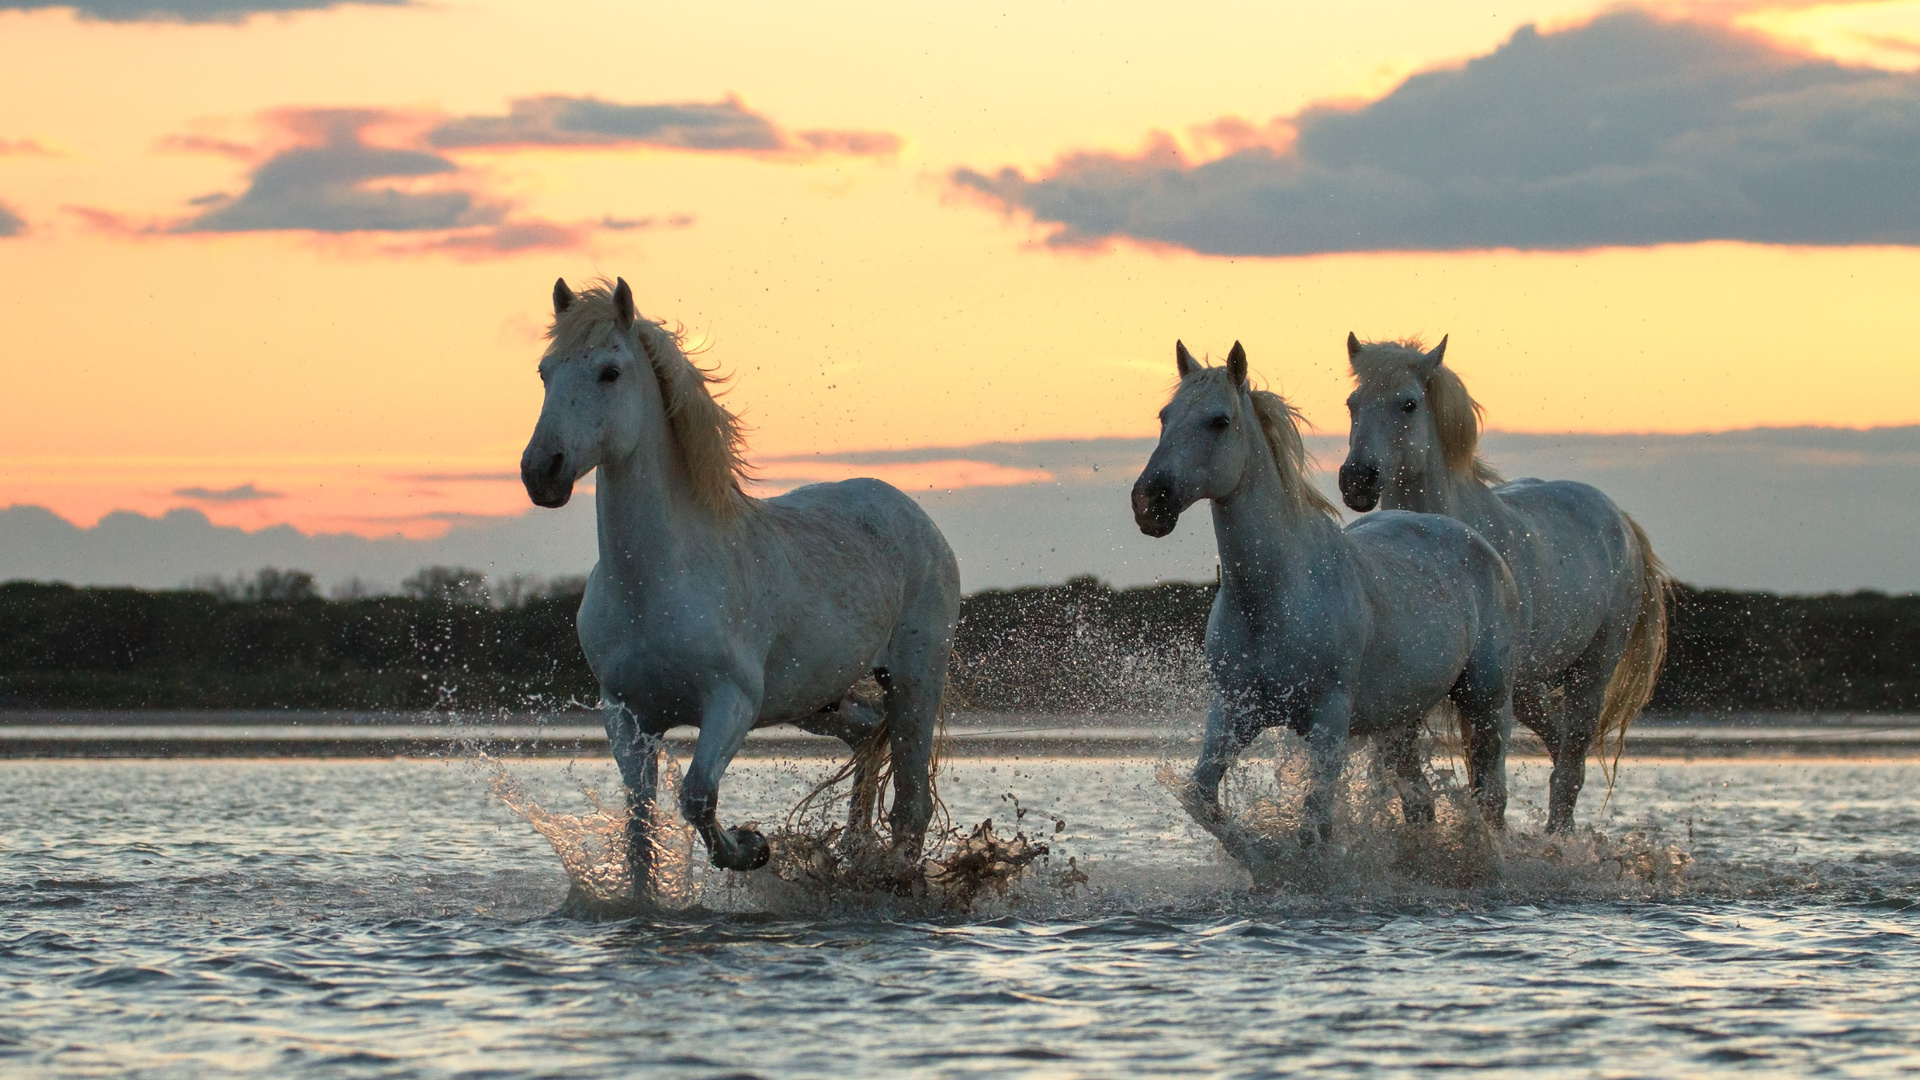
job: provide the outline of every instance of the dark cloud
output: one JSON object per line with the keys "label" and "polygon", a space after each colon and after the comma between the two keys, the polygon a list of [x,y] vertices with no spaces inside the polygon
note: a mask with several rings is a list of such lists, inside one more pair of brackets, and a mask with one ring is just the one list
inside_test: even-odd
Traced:
{"label": "dark cloud", "polygon": [[460,168],[444,157],[426,151],[369,145],[363,138],[364,129],[389,118],[385,114],[355,110],[316,110],[287,115],[289,125],[313,141],[272,155],[254,169],[248,189],[239,196],[214,203],[210,209],[173,227],[178,232],[237,232],[271,230],[307,230],[325,232],[443,230],[498,222],[505,210],[482,202],[460,189],[424,190],[379,182],[453,176]]}
{"label": "dark cloud", "polygon": [[258,489],[252,482],[224,489],[212,489],[202,486],[192,486],[175,489],[173,494],[179,497],[210,503],[231,503],[250,502],[283,498],[285,493]]}
{"label": "dark cloud", "polygon": [[[1284,255],[1377,250],[1558,249],[1713,240],[1822,245],[1920,244],[1920,76],[1846,67],[1790,52],[1730,29],[1622,11],[1552,35],[1524,28],[1498,50],[1455,69],[1415,75],[1386,97],[1356,109],[1319,108],[1256,132],[1215,160],[1193,164],[1164,136],[1138,157],[1091,153],[1069,156],[1035,180],[1010,169],[991,175],[960,169],[953,181],[1056,228],[1054,243],[1083,244],[1121,237],[1213,254]],[[1233,141],[1234,129],[1217,125],[1214,133]]]}
{"label": "dark cloud", "polygon": [[26,223],[23,219],[4,204],[0,204],[0,238],[17,236],[23,234],[26,228]]}
{"label": "dark cloud", "polygon": [[72,10],[79,18],[115,22],[238,22],[257,14],[324,10],[349,4],[379,6],[404,6],[411,0],[0,0],[0,11],[28,11],[60,8]]}
{"label": "dark cloud", "polygon": [[461,117],[444,122],[429,133],[429,144],[442,149],[542,146],[651,146],[692,151],[773,152],[827,152],[858,155],[883,155],[897,152],[900,140],[887,132],[813,131],[790,134],[734,98],[718,103],[618,104],[593,98],[550,95],[512,101],[507,115]]}

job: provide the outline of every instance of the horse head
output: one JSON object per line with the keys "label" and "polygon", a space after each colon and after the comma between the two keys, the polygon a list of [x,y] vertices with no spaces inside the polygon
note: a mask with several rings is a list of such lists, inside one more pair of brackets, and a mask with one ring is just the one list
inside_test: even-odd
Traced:
{"label": "horse head", "polygon": [[531,500],[541,507],[561,507],[569,501],[575,481],[599,465],[631,454],[640,443],[647,425],[665,419],[657,404],[660,393],[634,330],[636,315],[630,286],[621,278],[611,290],[599,285],[577,295],[560,279],[553,291],[555,320],[549,336],[552,342],[540,361],[539,374],[545,386],[542,412],[521,460],[521,477]]}
{"label": "horse head", "polygon": [[1137,525],[1146,536],[1164,537],[1173,531],[1182,512],[1198,500],[1226,497],[1239,487],[1250,457],[1249,439],[1257,437],[1258,422],[1247,397],[1248,366],[1244,348],[1236,341],[1224,367],[1209,367],[1196,361],[1180,342],[1176,342],[1176,365],[1181,379],[1170,402],[1159,413],[1162,426],[1160,440],[1132,491],[1132,507]]}
{"label": "horse head", "polygon": [[1445,339],[1431,351],[1423,351],[1414,343],[1363,343],[1350,332],[1347,349],[1357,385],[1347,402],[1351,418],[1349,452],[1338,473],[1339,487],[1345,504],[1355,511],[1370,511],[1380,502],[1383,486],[1416,482],[1440,457],[1441,428],[1431,390],[1435,373],[1440,370],[1447,343]]}

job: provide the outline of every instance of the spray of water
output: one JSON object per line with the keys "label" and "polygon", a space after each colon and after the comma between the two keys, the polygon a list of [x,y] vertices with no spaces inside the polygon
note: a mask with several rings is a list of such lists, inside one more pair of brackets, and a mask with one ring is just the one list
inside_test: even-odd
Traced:
{"label": "spray of water", "polygon": [[652,812],[654,871],[648,896],[636,900],[626,848],[629,813],[623,796],[609,802],[596,787],[576,777],[576,785],[588,809],[583,813],[569,813],[544,807],[503,763],[483,754],[479,757],[490,789],[499,800],[551,843],[571,884],[563,910],[587,917],[624,916],[640,910],[667,911],[685,909],[698,902],[700,892],[694,873],[695,832],[674,813],[682,770],[670,755],[662,753],[660,784]]}
{"label": "spray of water", "polygon": [[1304,741],[1288,732],[1267,733],[1246,752],[1221,785],[1222,815],[1208,809],[1180,763],[1161,762],[1155,777],[1248,874],[1257,890],[1358,899],[1430,899],[1463,893],[1489,899],[1504,897],[1671,895],[1683,889],[1691,858],[1680,846],[1654,828],[1636,829],[1614,837],[1591,829],[1551,836],[1518,828],[1502,831],[1490,827],[1453,769],[1441,768],[1434,786],[1435,821],[1413,824],[1405,820],[1401,791],[1369,743],[1356,745],[1340,778],[1332,843],[1303,844],[1305,782],[1310,766]]}
{"label": "spray of water", "polygon": [[[1012,794],[1005,796],[1014,825],[1011,833],[997,829],[991,818],[965,831],[943,824],[924,860],[898,851],[869,815],[856,810],[845,822],[833,819],[846,811],[843,801],[818,798],[819,786],[768,837],[773,857],[766,869],[750,873],[719,872],[707,866],[693,830],[674,812],[682,767],[663,752],[659,792],[653,811],[654,873],[648,895],[635,899],[625,848],[629,813],[622,798],[607,799],[594,785],[575,779],[585,812],[567,812],[544,805],[504,763],[479,752],[487,784],[504,805],[549,841],[571,883],[562,911],[581,918],[620,918],[697,908],[805,913],[858,909],[917,915],[972,910],[987,899],[1005,900],[1031,883],[1070,890],[1087,880],[1074,859],[1057,871],[1050,871],[1050,846],[1038,835],[1027,832],[1029,812]],[[1065,822],[1040,814],[1058,831]]]}

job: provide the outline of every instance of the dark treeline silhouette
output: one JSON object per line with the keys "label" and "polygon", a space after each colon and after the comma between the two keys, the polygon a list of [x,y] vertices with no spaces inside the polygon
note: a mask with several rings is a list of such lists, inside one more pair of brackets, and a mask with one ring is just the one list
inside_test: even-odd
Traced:
{"label": "dark treeline silhouette", "polygon": [[[20,583],[0,584],[0,709],[547,709],[594,702],[598,694],[573,630],[581,580],[490,582],[474,571],[434,567],[408,580],[405,595],[321,598],[307,574],[280,570],[176,592]],[[1059,585],[979,592],[965,599],[951,679],[956,706],[975,709],[1044,712],[1145,711],[1200,708],[1207,695],[1201,644],[1214,585],[1172,584],[1116,590],[1090,578]],[[1675,589],[1668,661],[1651,708],[1654,713],[1920,711],[1920,597],[1867,593],[1810,597],[1684,588]]]}

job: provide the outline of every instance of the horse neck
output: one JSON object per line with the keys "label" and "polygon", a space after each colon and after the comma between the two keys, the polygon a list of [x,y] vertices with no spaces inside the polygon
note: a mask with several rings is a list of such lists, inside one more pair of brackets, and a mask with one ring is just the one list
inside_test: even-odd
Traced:
{"label": "horse neck", "polygon": [[1502,509],[1498,499],[1484,482],[1470,472],[1458,472],[1447,465],[1437,442],[1427,448],[1424,464],[1418,475],[1403,479],[1389,480],[1383,489],[1380,504],[1381,508],[1442,515],[1473,524],[1488,520]]}
{"label": "horse neck", "polygon": [[1264,437],[1252,435],[1247,464],[1238,487],[1227,496],[1214,499],[1212,507],[1223,589],[1256,599],[1278,597],[1336,552],[1344,533],[1332,519],[1311,506],[1302,505],[1286,492],[1278,465]]}
{"label": "horse neck", "polygon": [[600,572],[627,592],[638,591],[714,556],[724,547],[720,535],[724,526],[698,501],[676,445],[663,420],[628,456],[601,464],[595,493]]}

